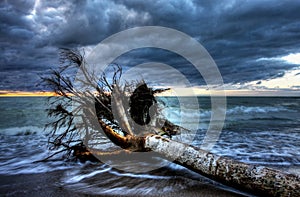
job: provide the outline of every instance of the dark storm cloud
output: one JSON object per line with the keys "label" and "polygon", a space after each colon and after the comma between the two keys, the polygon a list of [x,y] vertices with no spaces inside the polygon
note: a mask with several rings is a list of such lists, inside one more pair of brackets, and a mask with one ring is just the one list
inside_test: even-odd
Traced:
{"label": "dark storm cloud", "polygon": [[131,27],[151,24],[148,21],[150,16],[146,13],[131,9],[127,9],[124,5],[112,2],[112,1],[79,1],[73,4],[67,3],[64,5],[59,4],[64,8],[62,13],[53,13],[53,14],[61,15],[62,18],[61,23],[55,24],[50,24],[48,36],[46,38],[45,43],[49,42],[55,45],[64,46],[83,46],[96,44],[112,34]]}
{"label": "dark storm cloud", "polygon": [[299,52],[299,45],[300,35],[299,31],[300,23],[300,13],[297,11],[300,7],[299,1],[242,1],[205,1],[205,5],[202,1],[195,1],[191,3],[188,1],[181,1],[167,6],[163,6],[163,2],[150,3],[146,5],[138,1],[124,1],[124,4],[133,9],[142,9],[151,14],[153,24],[170,27],[174,27],[195,37],[207,48],[219,67],[226,83],[230,82],[235,83],[268,78],[272,76],[276,76],[283,71],[296,65],[289,65],[282,62],[257,62],[254,60],[264,57],[282,56],[294,52]]}
{"label": "dark storm cloud", "polygon": [[[232,0],[222,1],[215,0],[211,1],[167,1],[163,0],[153,1],[126,0],[122,1],[35,1],[0,1],[0,51],[0,89],[31,89],[36,79],[33,75],[37,72],[42,72],[57,65],[57,48],[62,47],[82,47],[95,45],[111,34],[133,27],[147,25],[158,25],[177,29],[197,39],[209,52],[217,63],[226,83],[241,83],[254,80],[259,80],[281,76],[286,70],[297,66],[275,61],[255,61],[260,58],[280,56],[298,52],[300,47],[300,1],[260,1],[256,0],[246,1],[236,1]],[[140,53],[136,52],[133,57],[123,58],[122,62],[131,65],[149,61],[155,54],[155,60],[170,64],[177,68],[185,74],[190,76],[191,80],[197,81],[199,77],[195,75],[188,62],[169,53],[159,53],[145,54],[142,50]]]}
{"label": "dark storm cloud", "polygon": [[[204,82],[200,74],[194,66],[183,57],[170,51],[162,49],[152,48],[145,48],[133,50],[121,56],[114,61],[114,63],[122,65],[126,65],[125,71],[128,69],[138,65],[150,62],[157,63],[161,63],[166,64],[177,69],[181,73],[186,76],[188,81],[192,84],[204,83]],[[154,67],[152,71],[149,66],[148,69],[141,70],[135,74],[140,75],[157,75],[157,80],[153,81],[159,83],[160,80],[164,81],[164,79],[160,79],[166,77],[170,71],[167,67],[166,70],[160,68],[157,71],[158,67]],[[161,85],[159,84],[150,84],[153,85]],[[156,74],[160,72],[160,75]]]}

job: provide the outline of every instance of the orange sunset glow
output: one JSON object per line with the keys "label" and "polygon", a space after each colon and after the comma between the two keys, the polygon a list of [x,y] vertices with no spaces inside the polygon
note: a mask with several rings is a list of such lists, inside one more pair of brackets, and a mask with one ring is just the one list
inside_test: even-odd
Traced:
{"label": "orange sunset glow", "polygon": [[52,92],[48,92],[38,91],[34,92],[24,91],[14,91],[0,90],[0,97],[27,97],[44,96],[46,97],[51,96],[59,96],[56,93]]}

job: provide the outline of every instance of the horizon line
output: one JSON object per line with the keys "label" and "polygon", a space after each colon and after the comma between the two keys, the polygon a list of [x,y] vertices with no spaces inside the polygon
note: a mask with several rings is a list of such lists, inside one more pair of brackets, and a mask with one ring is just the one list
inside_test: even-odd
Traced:
{"label": "horizon line", "polygon": [[38,96],[42,97],[59,96],[55,92],[47,91],[29,91],[13,90],[0,90],[0,97],[40,97]]}
{"label": "horizon line", "polygon": [[[12,90],[0,90],[0,97],[49,97],[62,96],[50,91],[41,91],[43,90],[37,91],[32,91]],[[236,90],[234,94],[231,93],[233,92],[227,91],[225,89],[225,97],[300,97],[300,95],[276,94],[264,94],[263,90],[262,92],[256,91],[257,92],[252,92],[252,94],[246,93],[248,94],[243,94],[242,95],[243,91],[240,92],[240,94],[236,94],[237,92]],[[157,94],[157,96],[170,97],[188,97],[192,96],[207,97],[213,96],[216,97],[220,96],[224,96],[217,93],[207,94],[203,94],[198,94],[189,95],[181,94],[183,95],[165,94]],[[257,94],[260,93],[262,94]]]}

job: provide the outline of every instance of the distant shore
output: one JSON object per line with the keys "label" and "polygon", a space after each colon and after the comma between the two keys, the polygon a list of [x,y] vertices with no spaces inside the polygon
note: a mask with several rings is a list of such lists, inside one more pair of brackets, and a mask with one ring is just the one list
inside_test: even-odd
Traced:
{"label": "distant shore", "polygon": [[[59,183],[65,171],[55,171],[53,172],[34,174],[10,175],[0,175],[0,196],[29,196],[33,197],[56,196],[58,197],[63,196],[86,197],[87,196],[109,196],[107,195],[98,195],[84,194],[77,191],[73,191],[66,188]],[[238,194],[228,191],[217,188],[211,185],[204,184],[200,184],[183,190],[152,196],[188,197],[201,196],[219,196],[232,197],[243,196]]]}

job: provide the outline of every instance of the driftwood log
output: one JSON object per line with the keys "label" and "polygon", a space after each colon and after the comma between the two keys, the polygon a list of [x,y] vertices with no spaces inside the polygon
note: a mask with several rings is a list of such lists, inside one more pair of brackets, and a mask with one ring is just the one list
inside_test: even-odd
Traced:
{"label": "driftwood log", "polygon": [[292,174],[287,174],[280,171],[261,166],[257,166],[235,161],[231,159],[219,156],[214,154],[189,145],[177,142],[154,135],[145,137],[145,142],[144,147],[168,157],[177,163],[201,174],[207,177],[222,183],[226,185],[231,186],[240,190],[263,196],[300,196],[300,177]]}
{"label": "driftwood log", "polygon": [[[125,136],[120,136],[108,125],[99,118],[98,121],[107,137],[114,143],[126,150],[142,152],[153,151],[158,153],[170,159],[179,164],[199,173],[204,176],[229,186],[239,189],[239,190],[262,196],[300,196],[300,177],[292,174],[284,173],[280,171],[265,167],[252,165],[240,162],[224,157],[219,156],[209,152],[190,145],[179,142],[153,134],[148,134],[144,136],[133,135],[129,134]],[[123,107],[122,100],[116,100],[121,108]],[[121,118],[121,121],[127,121],[127,119]]]}
{"label": "driftwood log", "polygon": [[131,151],[139,151],[143,152],[148,151],[153,151],[159,153],[164,156],[183,166],[211,179],[243,191],[262,196],[300,196],[300,177],[292,174],[288,174],[280,171],[265,167],[252,165],[236,161],[225,157],[219,156],[209,152],[190,145],[174,141],[161,136],[152,134],[144,137],[133,137],[135,136],[122,137],[116,136],[112,133],[115,133],[110,127],[103,122],[99,121],[100,125],[107,135],[113,142],[121,147]]}

